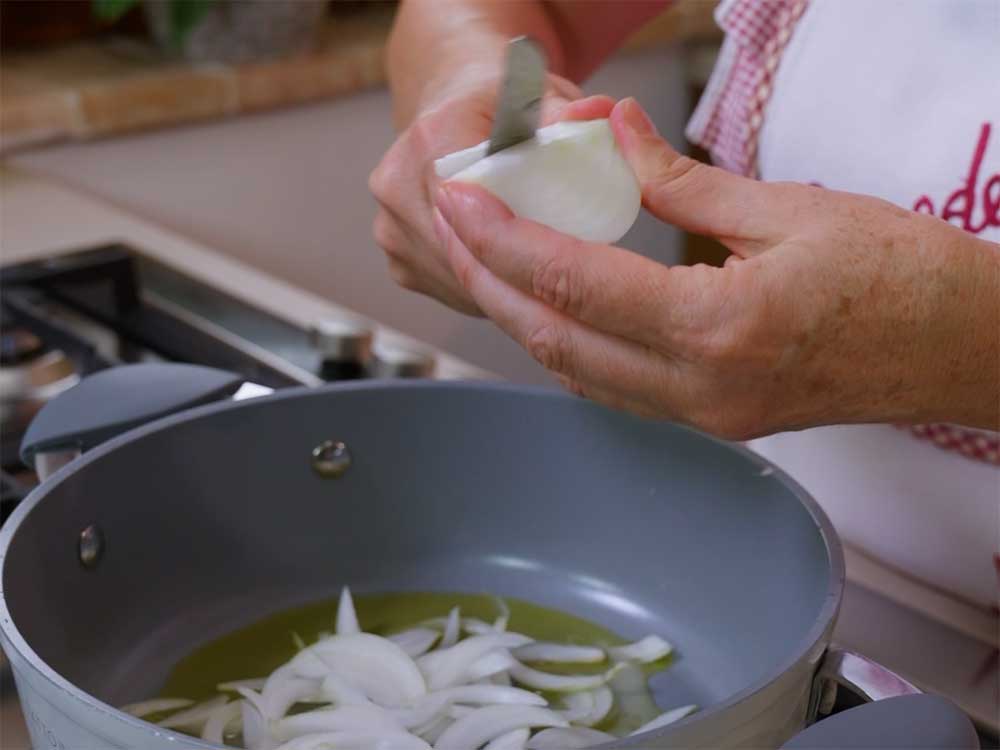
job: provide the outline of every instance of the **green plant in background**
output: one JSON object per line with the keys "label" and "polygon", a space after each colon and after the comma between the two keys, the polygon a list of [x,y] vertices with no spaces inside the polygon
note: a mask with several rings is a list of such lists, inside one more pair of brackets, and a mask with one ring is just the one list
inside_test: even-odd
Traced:
{"label": "green plant in background", "polygon": [[[197,26],[217,0],[155,0],[168,4],[170,9],[169,18],[171,43],[175,49],[180,49],[189,33]],[[139,4],[143,0],[92,0],[93,11],[98,18],[111,22],[115,21],[133,7]]]}

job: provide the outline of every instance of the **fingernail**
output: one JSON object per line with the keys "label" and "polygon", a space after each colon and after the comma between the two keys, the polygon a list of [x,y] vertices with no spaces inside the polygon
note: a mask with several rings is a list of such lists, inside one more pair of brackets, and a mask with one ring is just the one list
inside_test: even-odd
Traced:
{"label": "fingernail", "polygon": [[633,131],[641,135],[658,134],[655,126],[644,110],[634,98],[629,97],[625,102],[626,122]]}
{"label": "fingernail", "polygon": [[449,189],[446,185],[442,184],[437,190],[435,197],[435,204],[446,222],[451,224],[453,220],[454,214],[453,200],[450,194]]}

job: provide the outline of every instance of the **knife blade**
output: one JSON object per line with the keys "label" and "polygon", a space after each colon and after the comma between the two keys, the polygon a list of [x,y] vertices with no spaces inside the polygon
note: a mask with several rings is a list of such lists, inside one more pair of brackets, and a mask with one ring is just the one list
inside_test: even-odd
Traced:
{"label": "knife blade", "polygon": [[505,72],[498,98],[498,103],[487,152],[488,155],[532,138],[539,125],[541,104],[544,92],[546,73],[546,59],[542,47],[529,37],[522,36],[508,42]]}

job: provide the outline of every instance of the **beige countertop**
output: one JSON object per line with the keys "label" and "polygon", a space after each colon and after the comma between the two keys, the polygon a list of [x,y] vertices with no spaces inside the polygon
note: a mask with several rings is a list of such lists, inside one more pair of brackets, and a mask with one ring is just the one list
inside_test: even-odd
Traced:
{"label": "beige countertop", "polygon": [[[0,73],[0,152],[66,140],[83,140],[145,129],[164,127],[311,102],[350,94],[384,84],[383,52],[394,11],[392,4],[375,3],[347,15],[332,12],[324,23],[313,52],[271,61],[238,65],[184,63],[165,59],[140,39],[104,36],[58,46],[3,53]],[[716,0],[681,0],[671,9],[644,28],[627,45],[631,48],[718,36],[712,15]]]}
{"label": "beige countertop", "polygon": [[[364,318],[355,312],[265,274],[234,259],[212,251],[186,238],[131,215],[98,199],[50,180],[3,166],[0,170],[0,224],[3,228],[0,240],[0,266],[63,251],[75,250],[120,241],[167,265],[173,266],[237,298],[246,300],[262,310],[303,328],[321,319]],[[443,379],[492,379],[494,375],[452,356],[438,351],[436,375]],[[423,344],[400,332],[370,321],[377,337],[390,346],[423,349]]]}

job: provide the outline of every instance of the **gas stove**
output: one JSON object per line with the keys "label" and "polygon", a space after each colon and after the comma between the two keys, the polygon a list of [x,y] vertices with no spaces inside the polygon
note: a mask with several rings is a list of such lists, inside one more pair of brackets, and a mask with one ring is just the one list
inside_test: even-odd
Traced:
{"label": "gas stove", "polygon": [[[373,377],[485,378],[489,373],[386,329],[365,318],[291,294],[279,302],[259,296],[265,284],[241,292],[223,270],[212,280],[189,273],[124,244],[106,244],[0,267],[0,495],[3,518],[38,481],[17,458],[22,432],[40,407],[90,373],[127,363],[170,361],[207,365],[240,373],[248,381],[275,389]],[[943,616],[949,605],[932,603],[915,582],[903,580],[848,547],[848,580],[842,611],[834,636],[839,644],[869,656],[926,689],[948,696],[969,713],[983,730],[983,747],[996,748],[1000,718],[996,620]],[[0,748],[29,748],[10,675],[0,654]]]}
{"label": "gas stove", "polygon": [[[123,364],[162,361],[196,363],[239,373],[249,381],[274,389],[372,377],[447,377],[450,373],[439,371],[438,354],[425,347],[384,339],[369,321],[348,314],[318,318],[307,326],[284,319],[118,243],[52,256],[0,269],[0,409],[0,454],[4,516],[36,481],[20,462],[17,451],[26,426],[45,402],[93,372]],[[452,366],[451,377],[464,374]]]}

